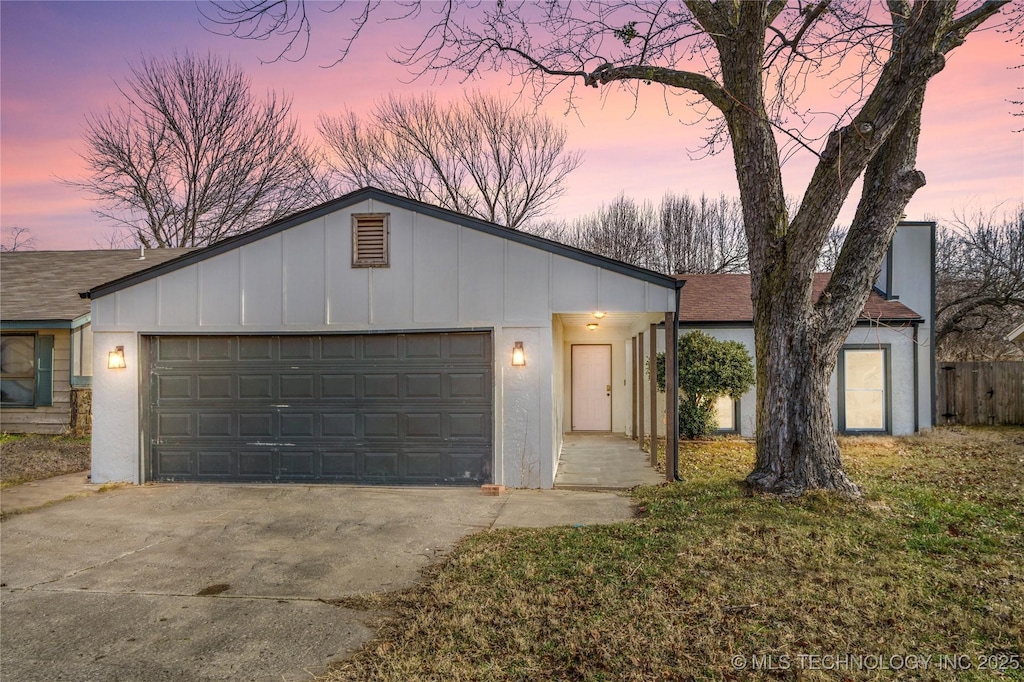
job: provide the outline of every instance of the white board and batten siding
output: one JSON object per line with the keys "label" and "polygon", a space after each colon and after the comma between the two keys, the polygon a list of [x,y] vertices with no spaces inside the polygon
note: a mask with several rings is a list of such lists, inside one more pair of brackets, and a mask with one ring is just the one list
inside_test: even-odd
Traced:
{"label": "white board and batten siding", "polygon": [[[138,388],[141,384],[139,350],[142,335],[228,333],[254,334],[467,329],[493,329],[495,393],[495,482],[511,486],[551,487],[560,439],[560,406],[555,406],[552,314],[600,310],[662,314],[673,309],[675,298],[671,288],[403,207],[370,198],[93,300],[96,367],[105,366],[107,351],[123,344],[129,371],[97,371],[94,380],[94,453],[107,452],[94,466],[95,479],[141,481]],[[352,214],[389,213],[390,268],[352,268]],[[514,340],[525,343],[527,367],[512,368],[509,361]]]}

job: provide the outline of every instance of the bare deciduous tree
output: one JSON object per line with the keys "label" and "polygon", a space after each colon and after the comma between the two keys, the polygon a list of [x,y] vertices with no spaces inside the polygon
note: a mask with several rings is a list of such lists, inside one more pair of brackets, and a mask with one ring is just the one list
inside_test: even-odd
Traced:
{"label": "bare deciduous tree", "polygon": [[702,195],[695,201],[688,196],[667,193],[660,204],[657,237],[660,249],[660,264],[658,269],[669,274],[726,273],[747,271],[747,250],[743,224],[742,207],[738,201],[721,196],[715,199]]}
{"label": "bare deciduous tree", "polygon": [[318,127],[335,156],[330,163],[344,185],[351,189],[373,186],[516,229],[547,212],[564,191],[564,178],[581,163],[581,154],[564,150],[567,135],[564,129],[543,116],[520,109],[496,96],[468,92],[461,102],[443,106],[430,94],[417,98],[391,96],[379,102],[365,121],[350,111],[338,116],[322,116]]}
{"label": "bare deciduous tree", "polygon": [[659,262],[656,239],[657,219],[656,214],[649,202],[639,203],[624,195],[620,195],[611,202],[602,206],[596,211],[575,220],[568,240],[571,245],[608,257],[645,268],[657,269]]}
{"label": "bare deciduous tree", "polygon": [[1015,348],[1005,340],[1005,335],[1024,320],[1024,203],[1000,219],[992,212],[979,211],[971,216],[957,216],[949,227],[944,225],[937,236],[936,298],[936,313],[935,334],[937,355],[944,360],[993,360],[1017,356]]}
{"label": "bare deciduous tree", "polygon": [[742,272],[746,267],[746,248],[740,203],[722,196],[715,200],[704,195],[695,200],[686,195],[667,192],[657,206],[621,195],[592,213],[581,217],[556,232],[549,223],[543,228],[560,241],[612,258],[669,274]]}
{"label": "bare deciduous tree", "polygon": [[319,171],[317,158],[290,115],[290,101],[270,92],[262,102],[251,96],[249,80],[238,67],[213,56],[200,57],[187,54],[166,59],[143,58],[119,88],[124,100],[119,107],[86,118],[83,155],[88,171],[87,179],[67,181],[99,200],[97,213],[128,233],[134,241],[146,246],[177,247],[205,245],[254,228],[332,197],[330,187]]}
{"label": "bare deciduous tree", "polygon": [[[650,2],[643,0],[596,0],[585,3],[364,3],[355,12],[352,32],[342,38],[342,58],[376,12],[391,12],[395,20],[429,21],[420,40],[403,54],[413,72],[454,71],[470,74],[488,68],[511,73],[543,97],[561,83],[597,87],[619,84],[635,92],[645,84],[660,83],[669,92],[687,93],[713,122],[707,141],[712,150],[731,146],[743,210],[754,309],[757,379],[757,459],[746,481],[753,489],[789,495],[817,488],[859,494],[843,468],[833,426],[828,387],[842,344],[863,308],[902,212],[926,178],[915,166],[926,87],[968,35],[1008,5],[1009,0],[958,3],[954,0],[889,0],[883,4],[858,0],[781,0]],[[295,25],[309,27],[304,3],[291,4],[287,12],[263,0],[218,4],[214,19],[237,35],[262,38],[282,33],[302,37]],[[826,290],[812,298],[812,281],[825,238],[858,181],[864,181],[853,219]],[[781,162],[796,154],[812,154],[816,166],[796,211],[787,209]],[[801,99],[810,84],[824,81],[833,85],[832,112]],[[1024,10],[1011,4],[1010,20],[1018,29]]]}
{"label": "bare deciduous tree", "polygon": [[4,229],[6,233],[0,246],[0,251],[7,252],[30,250],[35,250],[36,238],[31,233],[31,229],[20,226],[12,226]]}

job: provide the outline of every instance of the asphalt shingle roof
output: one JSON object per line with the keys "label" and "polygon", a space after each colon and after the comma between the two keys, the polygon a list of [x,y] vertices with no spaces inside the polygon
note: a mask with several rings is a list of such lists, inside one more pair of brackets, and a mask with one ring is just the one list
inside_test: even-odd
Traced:
{"label": "asphalt shingle roof", "polygon": [[0,253],[0,319],[6,321],[73,320],[89,312],[91,303],[88,299],[82,299],[79,294],[99,285],[166,262],[186,254],[195,249],[180,248],[176,249],[146,249],[145,258],[140,260],[140,250],[40,251],[21,251]]}
{"label": "asphalt shingle roof", "polygon": [[[749,323],[753,321],[753,308],[751,300],[750,274],[699,274],[695,275],[678,275],[685,283],[680,293],[679,323],[710,323],[715,322],[738,323]],[[888,300],[873,289],[861,315],[862,320],[910,321],[920,319],[920,315],[897,300]],[[812,287],[812,296],[816,298],[821,294],[831,277],[831,273],[816,273]]]}

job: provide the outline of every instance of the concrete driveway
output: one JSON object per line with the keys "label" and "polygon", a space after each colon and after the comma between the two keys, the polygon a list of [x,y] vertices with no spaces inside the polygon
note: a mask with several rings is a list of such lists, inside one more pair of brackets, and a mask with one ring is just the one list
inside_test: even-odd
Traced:
{"label": "concrete driveway", "polygon": [[603,523],[632,517],[629,499],[615,494],[560,491],[514,491],[502,497],[486,497],[476,488],[374,488],[323,486],[159,485],[125,488],[66,502],[0,522],[0,679],[14,681],[49,680],[307,680],[331,662],[345,657],[374,635],[367,623],[374,614],[335,606],[329,602],[346,596],[402,589],[415,583],[423,569],[468,534],[496,527]]}

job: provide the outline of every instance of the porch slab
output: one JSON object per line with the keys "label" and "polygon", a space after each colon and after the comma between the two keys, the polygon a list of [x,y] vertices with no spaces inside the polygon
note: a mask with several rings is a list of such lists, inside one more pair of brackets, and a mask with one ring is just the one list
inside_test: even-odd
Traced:
{"label": "porch slab", "polygon": [[650,466],[647,453],[641,451],[635,442],[619,434],[603,433],[577,433],[564,434],[562,449],[556,474],[554,487],[564,489],[599,490],[614,490],[630,488],[639,485],[655,485],[664,481],[664,476]]}

